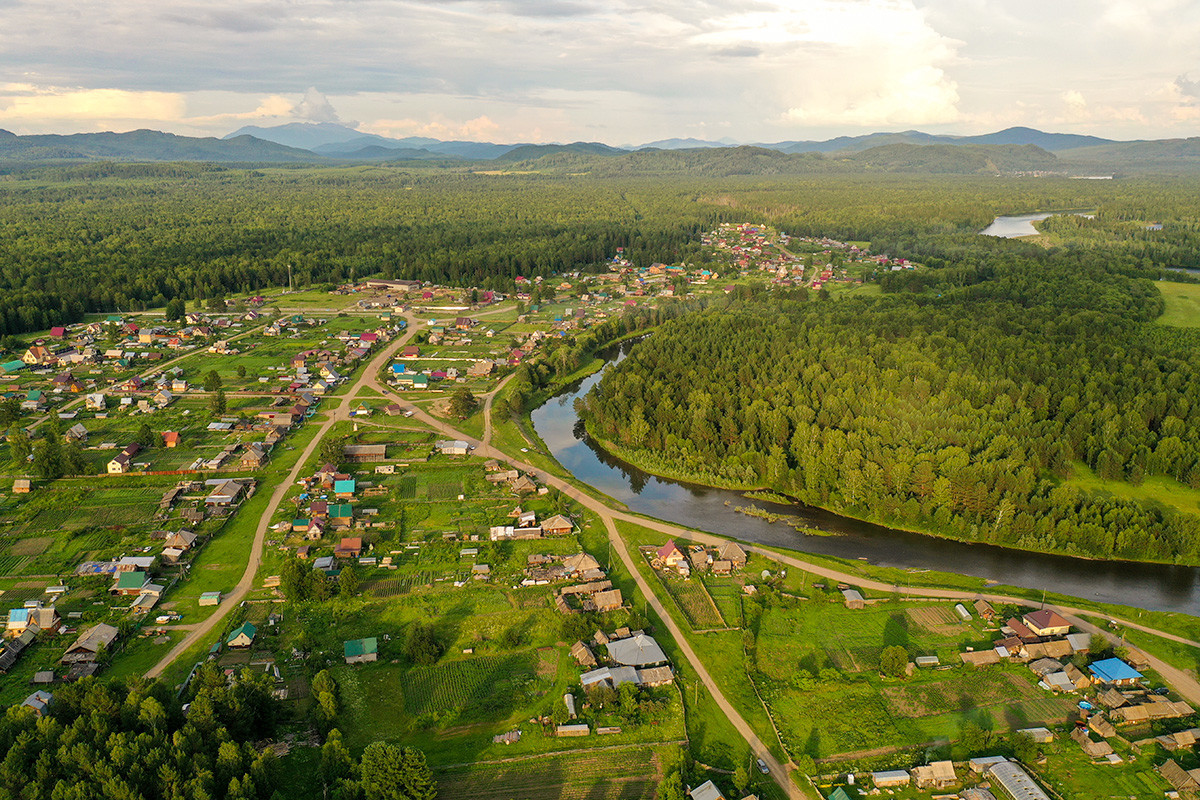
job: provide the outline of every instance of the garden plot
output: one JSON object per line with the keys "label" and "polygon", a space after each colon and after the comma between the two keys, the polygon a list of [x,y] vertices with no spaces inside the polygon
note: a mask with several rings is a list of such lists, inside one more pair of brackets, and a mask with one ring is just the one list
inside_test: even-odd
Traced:
{"label": "garden plot", "polygon": [[657,796],[656,787],[662,776],[660,760],[653,748],[638,747],[609,751],[554,755],[496,764],[476,764],[463,771],[438,775],[439,800],[499,800],[503,798],[521,798],[525,800],[651,800]]}

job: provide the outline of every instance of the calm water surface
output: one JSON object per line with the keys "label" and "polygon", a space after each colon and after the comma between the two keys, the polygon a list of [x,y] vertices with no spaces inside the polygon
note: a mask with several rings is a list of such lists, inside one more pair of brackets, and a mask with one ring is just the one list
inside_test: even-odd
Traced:
{"label": "calm water surface", "polygon": [[1046,212],[1042,213],[996,217],[992,224],[979,233],[983,235],[1005,238],[1013,238],[1039,234],[1033,223],[1062,213],[1071,213],[1091,218],[1095,215],[1077,212]]}
{"label": "calm water surface", "polygon": [[[801,517],[808,526],[837,536],[806,536],[782,523],[773,524],[735,512],[731,506],[750,504],[740,493],[688,484],[652,476],[611,456],[588,440],[572,404],[600,379],[601,372],[571,386],[532,413],[533,425],[557,460],[576,477],[638,512],[674,523],[761,544],[853,559],[864,558],[872,564],[918,570],[929,569],[975,576],[1007,584],[1155,610],[1178,611],[1200,616],[1200,568],[1085,560],[940,539],[854,520],[809,506],[786,506],[754,501],[760,507]],[[610,364],[619,361],[634,344],[627,343],[609,353]]]}

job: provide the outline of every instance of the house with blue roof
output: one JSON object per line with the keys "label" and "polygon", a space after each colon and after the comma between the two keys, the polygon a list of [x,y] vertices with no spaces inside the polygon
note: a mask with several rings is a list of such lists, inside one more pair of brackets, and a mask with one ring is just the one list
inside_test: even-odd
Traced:
{"label": "house with blue roof", "polygon": [[1115,658],[1110,658],[1095,662],[1089,666],[1089,670],[1092,674],[1095,682],[1118,686],[1128,686],[1137,684],[1143,679],[1143,675],[1121,659]]}

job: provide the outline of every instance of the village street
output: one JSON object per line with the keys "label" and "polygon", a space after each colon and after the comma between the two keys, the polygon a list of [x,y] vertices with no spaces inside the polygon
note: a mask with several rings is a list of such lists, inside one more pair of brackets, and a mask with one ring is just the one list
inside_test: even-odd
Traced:
{"label": "village street", "polygon": [[[781,763],[730,702],[639,570],[615,524],[619,520],[635,523],[672,537],[717,546],[725,539],[617,510],[563,479],[492,446],[491,407],[496,396],[514,376],[508,376],[483,397],[484,426],[482,441],[474,438],[399,396],[379,378],[389,359],[421,330],[422,322],[409,313],[405,332],[364,366],[357,380],[339,398],[337,407],[325,410],[325,420],[285,480],[274,487],[270,502],[261,517],[244,574],[234,590],[223,600],[218,611],[197,626],[179,626],[191,630],[145,676],[156,678],[172,661],[219,629],[225,616],[242,601],[253,585],[271,519],[307,461],[336,422],[349,418],[351,399],[363,388],[374,389],[412,411],[413,417],[448,438],[463,440],[474,446],[474,455],[503,460],[536,478],[541,484],[553,487],[599,516],[606,528],[612,546],[643,595],[719,707],[750,746],[756,758],[764,760],[773,779],[794,799],[814,796],[791,781],[790,772],[796,765]],[[851,584],[867,589],[910,597],[955,600],[985,599],[992,602],[1028,604],[1025,598],[957,590],[898,586],[854,576],[810,562],[793,555],[770,551],[756,545],[742,544],[744,549],[832,581]],[[1149,664],[1188,701],[1200,705],[1200,683],[1192,676],[1147,653]],[[1083,609],[1046,604],[1082,630],[1118,641],[1112,633],[1080,618]],[[1119,624],[1200,648],[1200,643],[1125,620],[1113,619]]]}

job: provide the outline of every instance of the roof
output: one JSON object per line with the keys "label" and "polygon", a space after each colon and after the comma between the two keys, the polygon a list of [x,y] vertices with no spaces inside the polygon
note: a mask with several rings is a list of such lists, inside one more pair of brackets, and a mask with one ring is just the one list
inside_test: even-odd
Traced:
{"label": "roof", "polygon": [[103,623],[101,623],[81,634],[71,649],[80,648],[95,651],[102,646],[106,646],[116,639],[119,631],[116,627]]}
{"label": "roof", "polygon": [[231,632],[227,640],[227,644],[230,644],[240,636],[244,634],[252,640],[255,636],[257,632],[256,626],[248,622]]}
{"label": "roof", "polygon": [[335,480],[334,487],[335,493],[354,493],[356,490],[356,483],[355,479]]}
{"label": "roof", "polygon": [[629,638],[609,642],[607,646],[610,656],[619,664],[636,666],[657,664],[667,661],[665,654],[653,638],[645,634],[638,634]]}
{"label": "roof", "polygon": [[378,652],[378,645],[376,636],[362,639],[348,641],[344,643],[344,656],[347,658],[355,657]]}
{"label": "roof", "polygon": [[683,552],[677,545],[674,540],[669,540],[657,550],[658,557],[665,560],[674,553],[683,556]]}
{"label": "roof", "polygon": [[689,796],[694,800],[724,800],[724,796],[714,784],[709,780],[689,791]]}
{"label": "roof", "polygon": [[1142,674],[1120,659],[1116,658],[1110,658],[1090,664],[1089,669],[1096,678],[1102,682],[1109,683],[1126,680],[1139,680],[1143,678]]}
{"label": "roof", "polygon": [[1070,623],[1060,615],[1049,609],[1042,609],[1024,615],[1023,619],[1027,624],[1040,630],[1044,630],[1048,628],[1065,627],[1070,628]]}
{"label": "roof", "polygon": [[144,586],[147,580],[145,573],[138,571],[119,572],[115,588],[119,590],[128,589],[139,589]]}
{"label": "roof", "polygon": [[328,516],[332,518],[343,518],[352,516],[352,506],[349,504],[335,504],[327,507]]}
{"label": "roof", "polygon": [[988,770],[988,775],[1003,787],[1008,796],[1020,800],[1049,800],[1048,796],[1019,765],[1008,761],[1003,761],[992,765]]}

